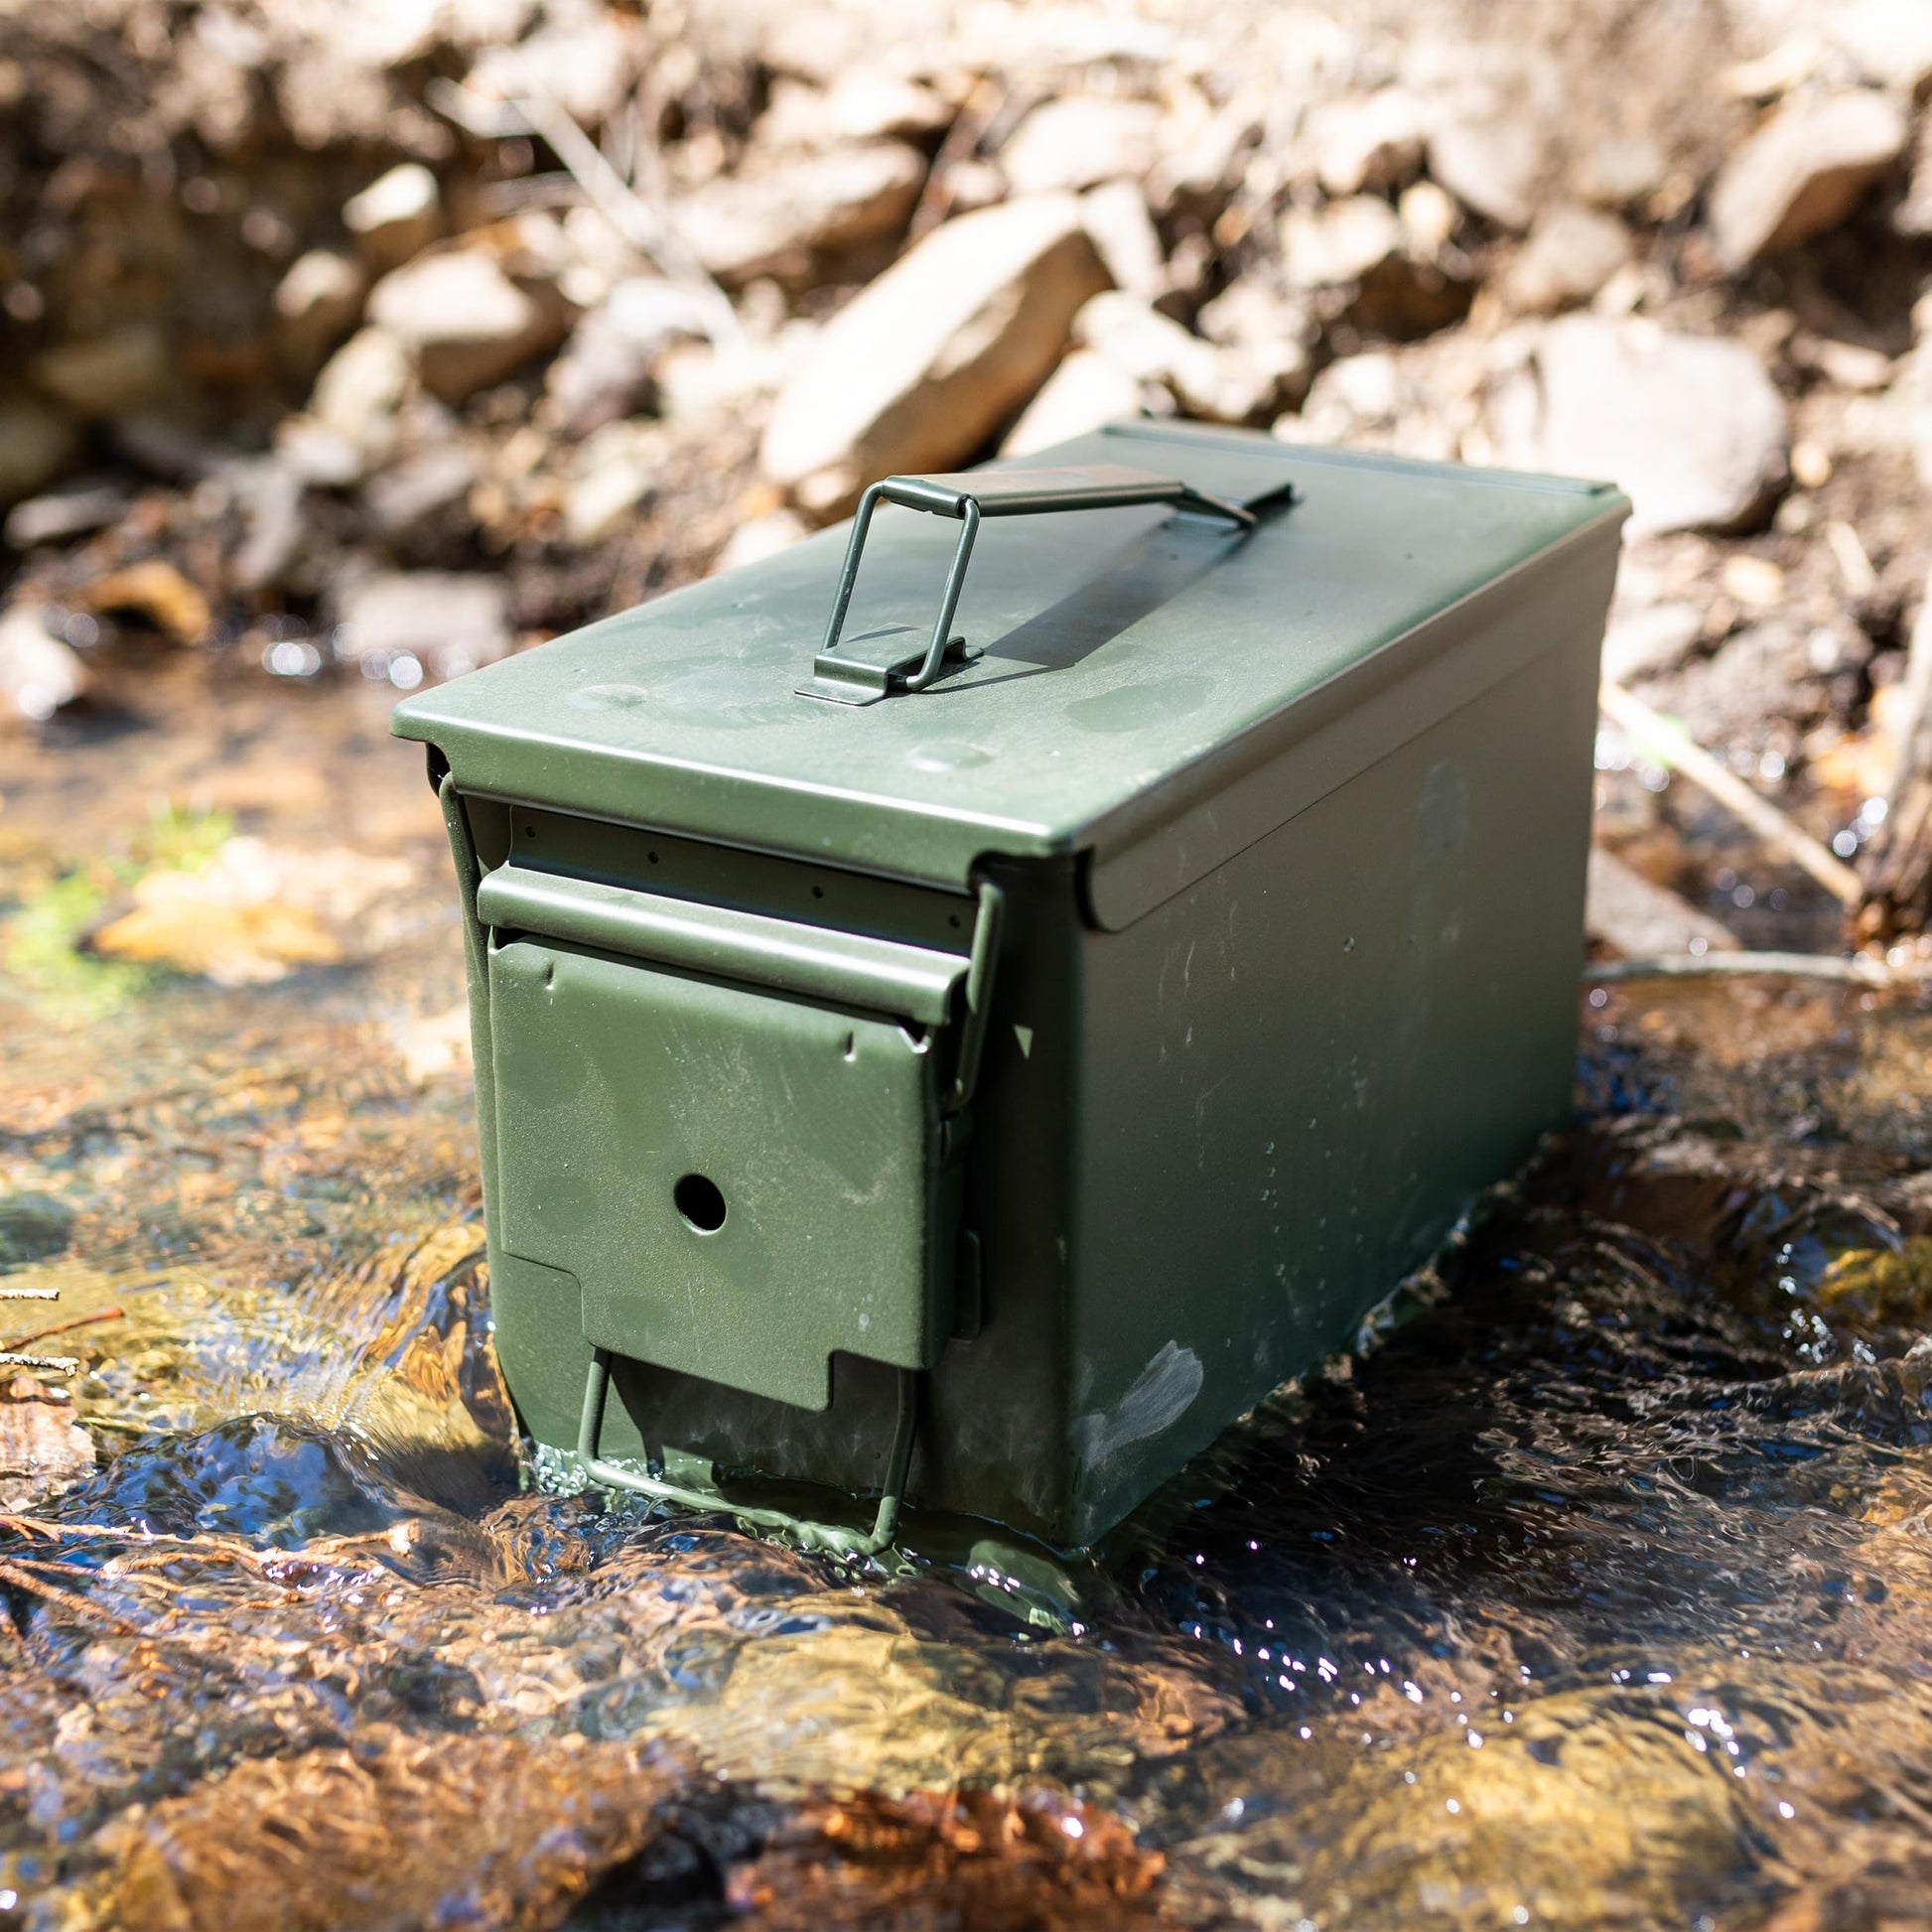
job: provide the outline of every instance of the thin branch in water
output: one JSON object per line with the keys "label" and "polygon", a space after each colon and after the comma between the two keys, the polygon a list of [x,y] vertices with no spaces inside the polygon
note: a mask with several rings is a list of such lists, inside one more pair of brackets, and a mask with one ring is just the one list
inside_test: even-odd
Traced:
{"label": "thin branch in water", "polygon": [[207,1531],[188,1536],[136,1527],[85,1522],[68,1522],[17,1513],[0,1513],[0,1531],[9,1531],[21,1537],[56,1542],[104,1540],[146,1548],[167,1546],[167,1554],[195,1556],[219,1553],[261,1569],[264,1556],[237,1539]]}
{"label": "thin branch in water", "polygon": [[92,1581],[100,1574],[89,1566],[56,1558],[34,1558],[19,1556],[11,1556],[5,1559],[8,1563],[28,1568],[37,1572],[49,1572],[59,1576],[72,1576],[85,1581]]}
{"label": "thin branch in water", "polygon": [[1677,769],[1744,823],[1768,845],[1792,861],[1849,908],[1856,908],[1864,900],[1865,889],[1859,875],[1760,793],[1746,785],[1684,731],[1610,679],[1600,685],[1599,702],[1602,713],[1625,731],[1664,765]]}
{"label": "thin branch in water", "polygon": [[9,1349],[18,1350],[57,1335],[89,1325],[125,1318],[125,1311],[119,1306],[108,1310],[74,1317],[59,1323],[53,1324],[14,1339],[5,1346]]}
{"label": "thin branch in water", "polygon": [[0,1288],[0,1302],[11,1301],[22,1301],[52,1302],[60,1299],[60,1289],[32,1288]]}
{"label": "thin branch in water", "polygon": [[0,1555],[0,1582],[40,1597],[74,1614],[96,1620],[120,1634],[138,1638],[150,1634],[141,1627],[95,1605],[83,1596],[38,1578],[11,1559]]}

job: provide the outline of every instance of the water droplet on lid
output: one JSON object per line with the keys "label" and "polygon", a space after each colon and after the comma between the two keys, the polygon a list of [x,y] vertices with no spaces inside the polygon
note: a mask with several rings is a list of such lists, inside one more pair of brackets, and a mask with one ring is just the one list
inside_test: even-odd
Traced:
{"label": "water droplet on lid", "polygon": [[625,683],[602,683],[573,691],[566,701],[574,708],[589,710],[628,710],[640,707],[648,701],[649,694],[644,687]]}
{"label": "water droplet on lid", "polygon": [[951,741],[936,741],[914,748],[906,754],[906,763],[916,769],[937,772],[961,770],[981,766],[991,761],[996,754],[986,748],[972,743]]}

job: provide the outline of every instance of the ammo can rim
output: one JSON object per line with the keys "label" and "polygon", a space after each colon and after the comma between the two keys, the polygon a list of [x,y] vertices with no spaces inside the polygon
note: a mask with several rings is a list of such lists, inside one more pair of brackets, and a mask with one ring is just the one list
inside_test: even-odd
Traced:
{"label": "ammo can rim", "polygon": [[[958,625],[986,654],[923,692],[901,692],[860,711],[798,695],[836,587],[844,528],[586,627],[397,705],[391,730],[439,749],[461,790],[963,890],[982,855],[1041,858],[1090,852],[1089,913],[1105,926],[1125,925],[1562,638],[1579,553],[1612,552],[1629,504],[1614,485],[1281,443],[1263,434],[1132,422],[1039,454],[1021,469],[1133,462],[1238,499],[1295,483],[1301,500],[1246,539],[1148,507],[1014,521],[979,546]],[[872,535],[863,584],[896,617],[929,621],[951,537],[908,515]],[[1255,771],[1306,744],[1301,783],[1256,789]],[[1523,621],[1496,626],[1498,599],[1522,605]]]}

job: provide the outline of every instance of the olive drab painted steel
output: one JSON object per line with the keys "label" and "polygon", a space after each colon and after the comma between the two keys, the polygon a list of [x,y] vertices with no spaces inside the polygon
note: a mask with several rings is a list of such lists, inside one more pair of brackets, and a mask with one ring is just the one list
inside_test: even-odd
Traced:
{"label": "olive drab painted steel", "polygon": [[[1016,465],[879,485],[857,523],[403,702],[394,730],[427,743],[456,856],[465,919],[497,1350],[525,1425],[539,1441],[581,1449],[600,1480],[700,1501],[729,1473],[820,1486],[821,1515],[854,1515],[834,1492],[884,1493],[871,1533],[803,1524],[827,1548],[874,1550],[892,1535],[899,1499],[991,1517],[1064,1547],[1094,1540],[1273,1387],[1330,1353],[1569,1107],[1599,641],[1626,502],[1608,486],[1281,446],[1259,436],[1127,423]],[[799,1523],[727,1482],[733,1506],[754,1522]]]}

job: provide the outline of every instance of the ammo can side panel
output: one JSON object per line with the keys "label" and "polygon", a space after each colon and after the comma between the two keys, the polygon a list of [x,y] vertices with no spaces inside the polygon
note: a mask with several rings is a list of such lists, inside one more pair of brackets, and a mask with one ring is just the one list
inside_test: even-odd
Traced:
{"label": "ammo can side panel", "polygon": [[1362,1315],[1427,1259],[1481,1190],[1514,1171],[1571,1105],[1599,630],[1614,559],[1582,563],[1552,607],[1561,624],[1549,648],[1125,930],[1083,934],[1083,1038],[1075,1112],[1087,1124],[1075,1180],[1069,1455],[1077,1491],[1072,1535],[1090,1541],[1270,1390],[1350,1343]]}

